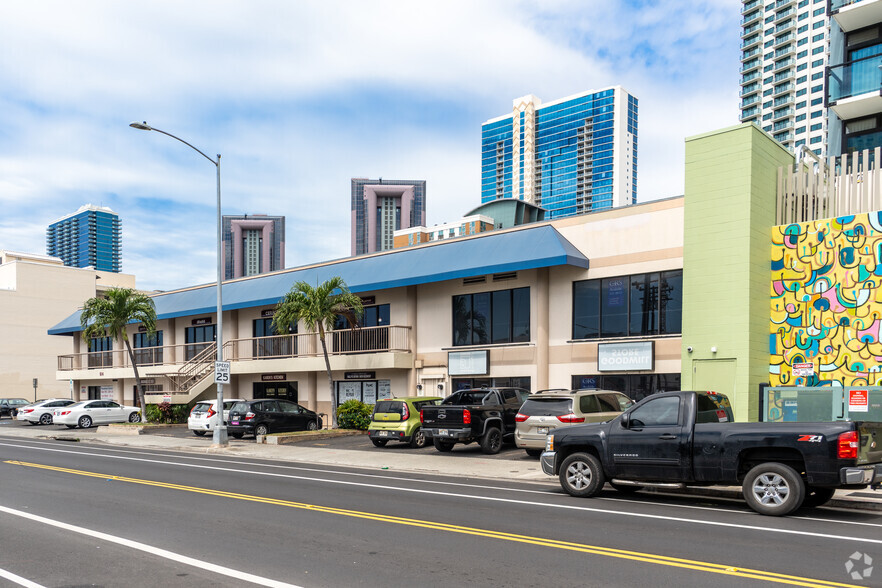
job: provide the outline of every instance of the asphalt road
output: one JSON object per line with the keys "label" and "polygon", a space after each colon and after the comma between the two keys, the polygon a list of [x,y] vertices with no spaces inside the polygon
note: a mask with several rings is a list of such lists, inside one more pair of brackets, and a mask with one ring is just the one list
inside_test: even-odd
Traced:
{"label": "asphalt road", "polygon": [[0,436],[0,585],[203,586],[280,585],[313,586],[759,586],[772,583],[807,586],[882,586],[882,572],[855,581],[845,567],[853,553],[862,554],[851,570],[864,571],[863,554],[882,562],[882,515],[822,508],[793,518],[759,517],[740,502],[680,497],[624,496],[612,491],[592,500],[570,498],[554,483],[485,481],[239,458],[6,437]]}

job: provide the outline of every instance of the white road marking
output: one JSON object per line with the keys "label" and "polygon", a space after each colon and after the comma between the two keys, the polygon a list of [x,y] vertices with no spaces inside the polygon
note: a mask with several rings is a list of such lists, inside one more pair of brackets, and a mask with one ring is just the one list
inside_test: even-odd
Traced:
{"label": "white road marking", "polygon": [[[186,464],[113,455],[103,456],[98,457],[155,463],[159,464],[262,476],[324,483],[412,493],[434,495],[450,498],[462,498],[492,502],[561,509],[618,516],[659,520],[697,525],[751,530],[763,533],[774,533],[796,535],[852,542],[882,544],[882,539],[872,539],[796,530],[696,519],[596,508],[566,504],[557,504],[484,496],[452,493],[432,490],[379,485],[341,480],[336,480],[269,472],[259,472],[195,464]],[[61,452],[78,453],[68,450],[56,450]]]}
{"label": "white road marking", "polygon": [[0,511],[12,515],[105,541],[137,550],[177,562],[213,572],[240,580],[275,588],[301,588],[295,585],[282,582],[196,559],[139,542],[111,535],[101,532],[77,526],[6,507],[0,505]]}
{"label": "white road marking", "polygon": [[0,569],[0,578],[4,578],[27,588],[46,588],[41,585],[22,577],[2,569]]}

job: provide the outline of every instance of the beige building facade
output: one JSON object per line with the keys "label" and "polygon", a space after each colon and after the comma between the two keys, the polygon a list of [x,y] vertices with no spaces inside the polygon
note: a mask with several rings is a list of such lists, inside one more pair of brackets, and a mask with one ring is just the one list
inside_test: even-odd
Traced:
{"label": "beige building facade", "polygon": [[[486,385],[516,385],[531,389],[614,386],[637,398],[662,389],[679,389],[680,362],[679,297],[659,294],[660,284],[676,291],[682,278],[683,198],[648,203],[299,268],[224,282],[223,357],[231,362],[232,384],[224,387],[225,396],[240,398],[284,397],[324,414],[330,412],[332,388],[339,401],[354,398],[370,403],[388,396],[447,394],[457,388]],[[138,324],[129,327],[149,402],[189,403],[216,395],[212,374],[216,342],[215,290],[209,285],[152,295],[158,312],[158,336],[150,338]],[[297,280],[316,282],[339,274],[363,302],[366,311],[357,330],[342,327],[327,334],[334,385],[329,386],[318,336],[300,324],[292,333],[273,333],[271,323],[274,305]],[[108,397],[127,403],[135,399],[134,373],[123,349],[90,353],[79,335],[79,314],[72,314],[50,330],[62,344],[56,377],[62,382],[73,381],[75,398]],[[660,327],[660,317],[667,316],[669,328]],[[644,310],[627,315],[628,306]]]}
{"label": "beige building facade", "polygon": [[0,255],[0,365],[0,396],[33,399],[70,396],[70,380],[57,378],[57,356],[70,352],[71,344],[67,340],[47,334],[48,329],[81,307],[86,300],[113,286],[135,288],[135,277],[131,275],[65,266],[60,258],[43,255],[1,250]]}

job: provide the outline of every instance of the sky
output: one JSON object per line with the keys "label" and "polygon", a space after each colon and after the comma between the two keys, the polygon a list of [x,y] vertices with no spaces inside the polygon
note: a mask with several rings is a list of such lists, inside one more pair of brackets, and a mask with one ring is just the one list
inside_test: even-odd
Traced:
{"label": "sky", "polygon": [[112,208],[122,220],[122,271],[136,276],[139,290],[170,290],[216,280],[216,168],[198,153],[162,134],[131,129],[128,123],[139,120],[182,138],[210,156],[221,155],[222,214],[265,214],[286,216],[286,267],[347,257],[350,253],[350,178],[426,179],[427,224],[455,221],[480,204],[481,123],[510,112],[513,99],[532,93],[545,102],[619,84],[638,99],[638,203],[683,194],[685,138],[738,123],[740,3],[733,0],[624,1],[568,0],[323,1],[243,0],[120,2],[116,0],[13,0],[0,3],[0,249],[45,254],[46,226],[88,203]]}

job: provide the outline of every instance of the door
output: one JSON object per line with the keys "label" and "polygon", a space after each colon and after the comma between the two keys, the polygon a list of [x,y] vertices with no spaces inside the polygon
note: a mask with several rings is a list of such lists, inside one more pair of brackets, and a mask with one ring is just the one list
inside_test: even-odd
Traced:
{"label": "door", "polygon": [[307,419],[302,408],[297,404],[283,400],[278,401],[281,412],[281,417],[285,430],[292,430],[297,431],[307,429]]}
{"label": "door", "polygon": [[127,421],[127,415],[124,415],[124,407],[117,403],[112,401],[106,401],[106,422],[123,422]]}
{"label": "door", "polygon": [[258,407],[262,414],[263,420],[269,428],[270,432],[277,432],[286,430],[284,420],[278,405],[278,401],[274,400],[263,400]]}
{"label": "door", "polygon": [[503,399],[504,425],[504,433],[509,433],[514,431],[516,426],[516,417],[522,404],[521,397],[516,389],[510,388],[500,390]]}
{"label": "door", "polygon": [[690,466],[688,436],[683,434],[683,404],[677,395],[652,399],[629,413],[629,427],[620,426],[625,421],[619,420],[611,427],[609,437],[609,458],[614,470],[613,477],[662,481],[680,481],[687,478]]}

